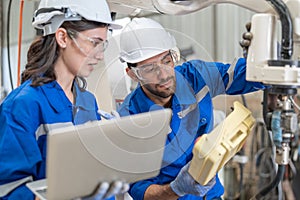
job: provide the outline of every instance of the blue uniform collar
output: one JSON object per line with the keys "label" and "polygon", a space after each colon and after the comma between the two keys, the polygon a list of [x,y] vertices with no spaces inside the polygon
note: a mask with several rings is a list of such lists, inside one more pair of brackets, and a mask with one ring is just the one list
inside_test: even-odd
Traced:
{"label": "blue uniform collar", "polygon": [[[61,112],[67,108],[67,107],[71,107],[73,106],[71,102],[69,101],[60,85],[55,81],[40,86],[44,93],[50,105],[54,108],[57,113]],[[79,107],[86,110],[93,110],[95,109],[95,105],[91,102],[86,100],[81,93],[87,92],[85,90],[81,91],[81,90],[76,82],[74,80],[73,88],[75,91],[75,97],[76,101],[74,106]]]}
{"label": "blue uniform collar", "polygon": [[75,106],[80,107],[85,110],[95,110],[95,105],[94,96],[84,89],[81,89],[75,81],[73,86],[76,92],[76,97]]}
{"label": "blue uniform collar", "polygon": [[184,76],[175,69],[176,82],[176,86],[175,93],[173,97],[173,100],[172,105],[176,104],[183,105],[189,105],[197,103],[197,101],[195,97],[195,93],[194,91]]}

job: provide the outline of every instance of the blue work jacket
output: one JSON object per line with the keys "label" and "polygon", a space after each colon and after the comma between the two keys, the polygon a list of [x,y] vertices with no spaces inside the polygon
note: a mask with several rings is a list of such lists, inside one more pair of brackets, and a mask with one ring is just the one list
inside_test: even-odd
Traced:
{"label": "blue work jacket", "polygon": [[[0,107],[0,120],[1,124],[0,129],[0,186],[6,184],[31,176],[35,180],[41,179],[45,178],[46,146],[46,125],[49,124],[71,122],[74,124],[81,124],[91,120],[100,120],[100,116],[97,112],[98,108],[94,95],[87,91],[80,89],[76,82],[74,82],[74,87],[76,95],[75,104],[71,103],[58,83],[55,81],[36,87],[30,86],[31,81],[26,81],[19,87],[11,92],[2,103]],[[21,200],[31,200],[35,197],[23,183],[21,186],[15,189],[7,195],[0,199]]]}
{"label": "blue work jacket", "polygon": [[[172,118],[170,124],[172,130],[168,135],[165,148],[162,167],[158,176],[132,184],[129,193],[136,200],[143,200],[146,189],[152,184],[158,184],[160,185],[167,184],[174,180],[182,167],[188,163],[192,158],[192,150],[194,145],[195,139],[203,134],[208,133],[213,129],[213,109],[212,98],[221,94],[240,94],[252,92],[265,87],[261,83],[249,82],[245,81],[246,63],[245,59],[241,58],[231,65],[227,64],[212,62],[206,62],[199,60],[195,60],[183,63],[182,65],[175,68],[176,84],[176,89],[172,99],[171,108],[173,112]],[[120,107],[118,111],[121,116],[136,114],[158,109],[162,109],[162,107],[158,106],[146,96],[139,84],[134,91],[125,98],[124,102]],[[224,193],[224,189],[217,175],[215,186],[206,194],[206,199],[211,199],[219,197]],[[202,199],[204,198],[191,195],[186,195],[178,199]]]}

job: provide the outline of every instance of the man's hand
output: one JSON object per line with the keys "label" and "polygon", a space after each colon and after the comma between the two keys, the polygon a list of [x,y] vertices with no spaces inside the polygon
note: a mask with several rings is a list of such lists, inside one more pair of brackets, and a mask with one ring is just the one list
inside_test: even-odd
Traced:
{"label": "man's hand", "polygon": [[110,184],[107,182],[102,182],[97,188],[94,193],[90,195],[85,197],[78,198],[75,200],[101,200],[106,199],[119,194],[123,194],[127,192],[129,189],[129,184],[125,182],[121,181],[115,181]]}
{"label": "man's hand", "polygon": [[190,162],[184,166],[179,173],[174,181],[173,180],[170,184],[171,189],[179,196],[183,196],[187,194],[190,194],[198,196],[203,196],[214,186],[216,182],[215,177],[211,180],[209,181],[207,185],[201,185],[194,180],[192,176],[188,173],[189,165],[190,167]]}
{"label": "man's hand", "polygon": [[251,32],[250,33],[251,27],[251,22],[249,22],[245,25],[247,32],[244,32],[242,36],[243,39],[241,40],[239,44],[240,44],[240,45],[243,49],[243,54],[244,58],[247,58],[248,50],[251,43],[252,38],[253,36]]}

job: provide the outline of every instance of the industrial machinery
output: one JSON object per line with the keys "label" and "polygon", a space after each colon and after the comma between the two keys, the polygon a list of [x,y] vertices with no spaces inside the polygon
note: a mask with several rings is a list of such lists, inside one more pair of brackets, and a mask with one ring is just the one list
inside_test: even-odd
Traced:
{"label": "industrial machinery", "polygon": [[[283,178],[286,167],[290,161],[292,149],[297,135],[298,127],[298,118],[296,110],[300,109],[294,100],[297,93],[297,89],[300,85],[300,4],[300,0],[215,0],[150,0],[146,1],[134,0],[129,1],[125,0],[108,0],[112,11],[129,15],[134,16],[143,11],[153,12],[171,15],[181,15],[191,13],[215,4],[224,3],[231,3],[248,9],[258,13],[253,16],[251,32],[253,36],[248,52],[247,61],[247,80],[261,82],[269,87],[264,93],[263,110],[264,123],[272,136],[272,141],[276,148],[276,152],[275,161],[278,167],[276,176],[271,183],[256,194],[252,199],[260,199],[273,189]],[[280,34],[277,36],[278,29]]]}

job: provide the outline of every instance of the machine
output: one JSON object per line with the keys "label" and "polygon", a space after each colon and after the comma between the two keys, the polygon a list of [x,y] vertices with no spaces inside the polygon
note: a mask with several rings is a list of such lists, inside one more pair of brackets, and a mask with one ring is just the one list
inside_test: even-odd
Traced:
{"label": "machine", "polygon": [[[286,167],[289,163],[292,156],[291,152],[297,138],[298,124],[298,116],[296,110],[300,110],[299,106],[294,101],[300,82],[300,0],[218,0],[150,0],[146,1],[134,0],[129,1],[125,0],[108,0],[108,1],[113,12],[126,14],[134,17],[143,11],[153,12],[171,15],[181,15],[191,13],[215,4],[224,3],[231,3],[248,9],[256,12],[252,19],[252,23],[251,32],[253,36],[248,52],[247,61],[247,80],[252,81],[262,82],[269,87],[264,93],[263,108],[264,121],[268,130],[272,135],[272,140],[276,147],[276,152],[275,161],[278,165],[277,174],[273,181],[266,187],[257,193],[252,199],[260,199],[264,196],[282,180]],[[280,34],[277,35],[278,29]]]}

